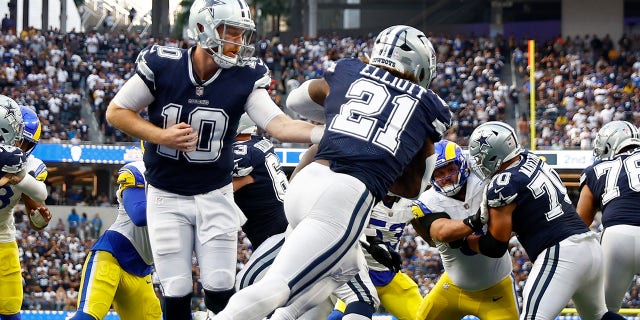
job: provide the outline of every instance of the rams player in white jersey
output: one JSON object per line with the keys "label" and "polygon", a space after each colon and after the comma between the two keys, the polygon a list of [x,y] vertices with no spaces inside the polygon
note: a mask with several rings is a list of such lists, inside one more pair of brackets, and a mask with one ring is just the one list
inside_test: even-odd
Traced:
{"label": "rams player in white jersey", "polygon": [[435,144],[437,159],[432,181],[432,188],[423,193],[411,208],[420,223],[416,228],[423,237],[436,245],[439,251],[445,270],[433,289],[426,295],[420,304],[417,320],[446,319],[459,319],[467,315],[475,315],[481,319],[504,320],[518,319],[518,308],[510,256],[506,252],[499,258],[491,258],[477,253],[462,245],[460,239],[476,231],[481,232],[482,224],[474,220],[482,204],[482,195],[486,182],[471,172],[461,148],[452,141],[443,140]]}
{"label": "rams player in white jersey", "polygon": [[[414,216],[411,210],[411,201],[396,196],[388,195],[372,209],[368,228],[365,232],[368,243],[363,243],[365,257],[368,270],[368,275],[375,288],[381,306],[399,320],[414,320],[422,297],[415,281],[404,273],[400,272],[401,258],[397,252],[400,238],[407,223],[413,220]],[[337,310],[340,310],[342,301],[348,302],[363,299],[351,290],[344,290],[343,286],[333,293],[340,299],[333,313],[328,319],[340,319],[341,317],[335,315]],[[347,304],[346,311],[350,308],[351,304]]]}
{"label": "rams player in white jersey", "polygon": [[151,279],[153,261],[146,224],[145,167],[141,160],[124,165],[119,171],[117,181],[119,185],[117,195],[119,206],[116,220],[95,243],[86,259],[82,272],[82,278],[80,286],[77,313],[70,319],[77,320],[99,320],[105,317],[113,304],[120,318],[124,320],[162,320],[160,303],[155,293]]}
{"label": "rams player in white jersey", "polygon": [[[47,196],[46,186],[43,181],[47,175],[46,167],[40,160],[32,156],[26,157],[34,148],[24,151],[15,147],[14,144],[22,145],[27,150],[28,141],[23,141],[24,124],[22,115],[23,111],[13,99],[0,95],[0,150],[1,177],[0,182],[0,261],[2,261],[2,270],[0,274],[0,320],[20,320],[20,310],[23,298],[23,291],[18,247],[16,241],[16,231],[14,223],[13,208],[22,197],[24,199],[29,215],[30,226],[37,230],[43,229],[51,218],[50,211],[42,204]],[[28,137],[24,140],[30,139],[35,147],[39,134],[39,123],[36,116],[35,126],[30,122]]]}

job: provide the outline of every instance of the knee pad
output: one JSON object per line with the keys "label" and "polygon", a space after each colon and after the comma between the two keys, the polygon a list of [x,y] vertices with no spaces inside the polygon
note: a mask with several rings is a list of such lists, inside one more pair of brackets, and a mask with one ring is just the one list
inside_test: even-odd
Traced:
{"label": "knee pad", "polygon": [[220,269],[215,269],[217,270],[212,270],[204,277],[201,276],[201,281],[204,289],[212,291],[223,291],[233,289],[235,288],[235,274],[232,270]]}
{"label": "knee pad", "polygon": [[222,291],[210,291],[205,289],[205,304],[207,309],[217,314],[224,309],[232,295],[235,293],[235,289],[233,289]]}
{"label": "knee pad", "polygon": [[161,280],[162,288],[164,296],[175,297],[182,297],[193,293],[193,283],[191,278],[177,277],[171,277],[166,279]]}
{"label": "knee pad", "polygon": [[8,315],[19,314],[21,308],[22,302],[22,296],[6,296],[0,298],[0,315]]}

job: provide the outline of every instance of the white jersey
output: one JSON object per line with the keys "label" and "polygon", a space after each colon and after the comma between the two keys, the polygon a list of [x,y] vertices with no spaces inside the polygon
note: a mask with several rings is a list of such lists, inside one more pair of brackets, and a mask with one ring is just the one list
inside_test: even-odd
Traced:
{"label": "white jersey", "polygon": [[[450,248],[447,243],[438,242],[434,240],[439,251],[445,270],[455,285],[465,290],[474,291],[483,290],[493,286],[510,274],[512,270],[512,263],[508,253],[497,259],[463,250]],[[432,188],[420,195],[419,200],[429,209],[433,212],[446,212],[453,219],[463,219],[477,212],[482,202],[485,183],[473,173],[468,177],[465,198],[465,202],[440,194]]]}
{"label": "white jersey", "polygon": [[[115,221],[108,229],[119,233],[126,237],[134,247],[142,259],[149,265],[153,264],[153,258],[149,240],[148,230],[146,226],[142,227],[135,226],[131,219],[124,209],[124,206],[120,197],[118,197],[118,215]],[[135,180],[135,185],[120,185],[120,189],[119,192],[129,187],[137,187],[144,186],[146,182],[144,178],[145,167],[143,161],[137,161],[125,165],[124,168],[128,168],[128,170],[132,172]]]}
{"label": "white jersey", "polygon": [[[372,210],[368,228],[375,229],[377,236],[390,246],[393,250],[397,251],[400,238],[407,223],[411,221],[414,217],[411,211],[411,201],[406,199],[401,199],[390,208],[386,207],[381,200]],[[389,269],[375,260],[366,250],[363,250],[369,268],[374,271],[385,271]]]}
{"label": "white jersey", "polygon": [[[13,214],[14,208],[23,193],[17,186],[7,185],[0,187],[0,243],[6,243],[15,241],[16,237],[15,220]],[[27,159],[27,172],[43,183],[48,173],[46,167],[42,161],[31,154]],[[46,186],[42,183],[42,188],[46,190]],[[40,200],[44,201],[44,199],[33,199],[36,200]]]}

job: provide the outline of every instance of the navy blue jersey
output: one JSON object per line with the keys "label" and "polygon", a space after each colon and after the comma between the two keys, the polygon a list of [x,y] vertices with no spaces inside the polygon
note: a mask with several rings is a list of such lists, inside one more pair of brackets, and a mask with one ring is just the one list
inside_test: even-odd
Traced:
{"label": "navy blue jersey", "polygon": [[523,152],[521,160],[516,164],[497,174],[492,178],[487,191],[487,199],[489,207],[501,207],[514,202],[516,207],[512,214],[512,228],[517,234],[519,240],[533,262],[541,251],[560,242],[571,235],[583,233],[589,230],[577,213],[568,196],[566,189],[557,173],[537,156],[529,152]]}
{"label": "navy blue jersey", "polygon": [[330,93],[325,100],[326,128],[315,159],[329,159],[332,171],[348,174],[362,181],[377,199],[381,199],[387,192],[391,185],[429,137],[437,143],[450,124],[451,114],[446,103],[433,92],[407,80],[395,77],[387,71],[365,63],[355,58],[340,59],[333,68],[326,71],[325,78],[330,87]]}
{"label": "navy blue jersey", "polygon": [[233,167],[233,157],[231,146],[234,141],[239,120],[244,111],[244,106],[249,95],[255,88],[267,88],[270,82],[269,71],[259,59],[253,59],[247,66],[224,69],[220,68],[212,78],[204,82],[198,79],[194,71],[190,57],[194,48],[184,49],[154,45],[142,51],[138,56],[136,72],[144,81],[155,99],[148,107],[149,122],[164,129],[182,121],[189,124],[199,132],[197,150],[186,153],[147,142],[144,157],[147,181],[155,187],[181,195],[192,195],[205,193],[219,188],[231,182],[231,174]]}
{"label": "navy blue jersey", "polygon": [[640,148],[637,148],[621,154],[609,160],[600,160],[595,162],[584,170],[581,177],[580,184],[581,189],[586,184],[591,190],[598,205],[602,211],[602,223],[605,228],[611,226],[623,224],[627,225],[640,226],[640,211],[639,207],[640,203]]}
{"label": "navy blue jersey", "polygon": [[280,162],[270,141],[260,136],[252,136],[250,140],[234,142],[233,147],[235,165],[233,177],[252,176],[255,183],[248,184],[235,191],[234,195],[235,201],[248,219],[242,228],[255,249],[265,240],[272,235],[284,232],[288,225],[283,206],[283,199],[288,183],[286,174],[282,171]]}

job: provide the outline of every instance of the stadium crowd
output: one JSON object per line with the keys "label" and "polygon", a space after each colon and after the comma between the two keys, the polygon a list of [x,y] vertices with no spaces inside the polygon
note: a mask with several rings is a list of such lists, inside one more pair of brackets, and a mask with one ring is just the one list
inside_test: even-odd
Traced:
{"label": "stadium crowd", "polygon": [[[76,143],[91,140],[87,120],[80,115],[85,100],[98,121],[106,143],[124,142],[131,138],[110,126],[103,118],[106,106],[125,80],[132,76],[137,53],[155,39],[143,38],[120,31],[61,34],[57,32],[29,29],[16,36],[9,31],[0,37],[3,72],[0,72],[0,93],[14,97],[20,103],[35,108],[43,125],[42,143],[58,143],[65,141]],[[640,126],[640,36],[624,36],[616,45],[607,37],[601,39],[595,36],[559,38],[538,46],[536,71],[537,133],[536,142],[539,148],[589,150],[598,128],[612,120],[626,120]],[[530,89],[527,74],[526,42],[519,42],[513,39],[457,36],[451,37],[430,35],[438,53],[438,74],[431,87],[449,103],[454,114],[454,126],[447,138],[465,146],[469,135],[478,124],[493,120],[506,120],[515,114],[513,108]],[[75,310],[83,260],[97,235],[71,233],[63,222],[53,223],[44,231],[38,232],[28,229],[21,210],[15,211],[25,292],[23,309]],[[256,42],[256,54],[266,62],[272,72],[272,99],[282,106],[287,94],[304,80],[321,77],[328,61],[369,52],[373,40],[371,36],[350,38],[324,37],[313,39],[300,37],[285,45],[277,36],[271,39],[263,37]],[[402,241],[403,270],[417,282],[423,294],[428,293],[444,270],[438,253],[408,227]],[[510,249],[516,278],[521,291],[532,264],[518,243],[511,243]],[[636,277],[625,297],[623,307],[640,307],[640,278]],[[247,262],[252,252],[251,245],[241,232],[238,253],[238,270]],[[203,309],[202,288],[198,281],[198,270],[194,263],[194,309]],[[523,144],[528,145],[528,119],[523,115],[517,123]],[[517,79],[505,80],[511,71],[504,68],[508,58],[513,62]],[[189,46],[188,42],[165,39],[160,44],[174,46]],[[108,204],[114,202],[102,199],[88,202]],[[511,81],[524,84],[515,87]]]}

